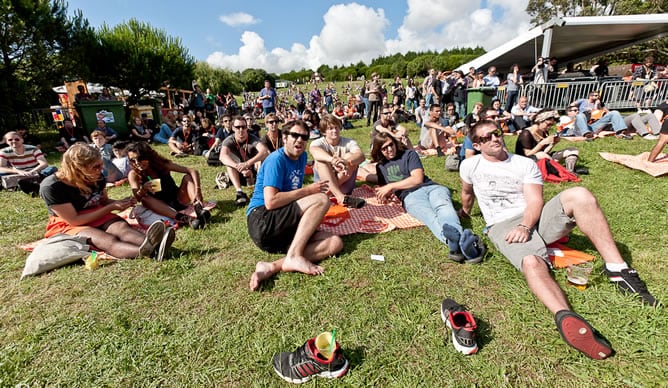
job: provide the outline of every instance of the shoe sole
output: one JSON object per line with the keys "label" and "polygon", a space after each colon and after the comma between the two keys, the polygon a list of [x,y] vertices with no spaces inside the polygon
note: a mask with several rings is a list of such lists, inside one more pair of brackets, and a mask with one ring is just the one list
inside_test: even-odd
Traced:
{"label": "shoe sole", "polygon": [[316,377],[322,377],[331,379],[343,377],[348,371],[350,364],[346,358],[344,366],[340,369],[335,371],[325,371],[315,374],[303,377],[304,378],[293,378],[284,375],[277,369],[275,365],[273,367],[274,371],[283,379],[288,382],[292,383],[299,384],[307,382]]}
{"label": "shoe sole", "polygon": [[[449,319],[445,314],[446,310],[449,314],[450,311],[456,312],[460,312],[465,311],[463,307],[451,299],[445,299],[442,303],[440,312],[442,320],[446,326],[450,331],[453,345],[457,351],[465,355],[472,355],[478,351],[478,347],[466,347],[462,345],[457,341],[455,332],[453,329]],[[447,305],[451,306],[451,309],[446,306],[446,301],[450,301]]]}
{"label": "shoe sole", "polygon": [[168,253],[175,238],[175,233],[174,229],[170,227],[166,230],[159,247],[156,255],[154,259],[157,261],[162,261],[165,257],[166,253]]}
{"label": "shoe sole", "polygon": [[596,333],[592,326],[581,317],[575,313],[570,311],[566,311],[559,316],[557,320],[557,328],[560,334],[566,343],[575,349],[593,359],[601,360],[610,356],[614,351],[609,344]]}
{"label": "shoe sole", "polygon": [[[140,255],[143,256],[149,257],[156,248],[160,243],[164,237],[166,229],[165,224],[161,221],[156,221],[150,225],[146,232],[146,236],[145,240],[140,247]],[[149,244],[147,249],[146,244]]]}

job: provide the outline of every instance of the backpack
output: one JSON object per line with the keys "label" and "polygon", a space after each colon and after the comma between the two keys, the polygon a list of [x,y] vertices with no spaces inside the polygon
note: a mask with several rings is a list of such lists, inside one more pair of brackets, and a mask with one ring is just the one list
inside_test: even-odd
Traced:
{"label": "backpack", "polygon": [[578,176],[564,167],[553,159],[541,159],[536,162],[541,173],[544,181],[553,183],[570,182],[580,182],[581,180]]}
{"label": "backpack", "polygon": [[214,148],[210,149],[207,156],[207,165],[212,166],[221,166],[222,164],[223,163],[219,161],[222,144],[223,143],[219,144]]}

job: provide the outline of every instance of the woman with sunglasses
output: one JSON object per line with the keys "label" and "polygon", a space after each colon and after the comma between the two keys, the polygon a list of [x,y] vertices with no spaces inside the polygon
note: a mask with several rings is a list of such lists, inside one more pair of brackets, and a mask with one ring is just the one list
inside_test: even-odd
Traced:
{"label": "woman with sunglasses", "polygon": [[561,140],[556,132],[553,136],[549,131],[551,127],[555,126],[556,121],[559,117],[557,111],[547,110],[537,114],[533,124],[520,132],[516,145],[515,154],[531,158],[535,161],[542,159],[553,159],[558,162],[564,162],[566,169],[575,173],[575,167],[578,159],[579,153],[578,149],[573,146],[557,152],[553,151],[554,146]]}
{"label": "woman with sunglasses", "polygon": [[[134,198],[146,208],[157,214],[180,224],[188,224],[195,229],[203,228],[210,215],[208,211],[202,208],[203,201],[199,174],[197,170],[174,163],[160,155],[145,142],[135,142],[129,144],[126,150],[131,166],[131,170],[128,175],[128,179],[133,192]],[[189,205],[193,205],[197,215],[196,219],[180,212],[186,209]],[[178,186],[172,177],[170,172],[176,172],[184,174],[183,178]],[[159,179],[159,191],[153,181]]]}
{"label": "woman with sunglasses", "polygon": [[40,194],[47,206],[49,217],[45,237],[49,237],[60,234],[83,236],[90,240],[91,245],[117,258],[152,257],[160,262],[174,240],[174,233],[172,229],[167,230],[162,222],[157,222],[151,225],[145,234],[133,228],[113,211],[122,211],[136,204],[134,197],[113,200],[108,197],[105,189],[106,183],[102,173],[103,163],[99,150],[82,143],[76,143],[64,153],[60,170],[43,181],[40,187]]}
{"label": "woman with sunglasses", "polygon": [[378,133],[373,138],[371,154],[373,162],[377,162],[376,169],[376,178],[379,184],[376,190],[376,198],[382,202],[388,201],[393,193],[400,199],[405,210],[411,215],[424,223],[439,240],[448,246],[450,253],[449,258],[458,262],[464,262],[472,264],[481,262],[485,251],[484,246],[479,236],[475,235],[470,229],[463,229],[451,200],[451,194],[449,189],[432,181],[424,172],[424,168],[417,153],[413,150],[406,150],[402,144],[393,137],[385,133]]}

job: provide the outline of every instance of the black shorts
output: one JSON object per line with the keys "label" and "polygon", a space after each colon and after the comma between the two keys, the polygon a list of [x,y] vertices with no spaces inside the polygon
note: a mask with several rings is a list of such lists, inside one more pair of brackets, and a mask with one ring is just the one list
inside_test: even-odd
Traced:
{"label": "black shorts", "polygon": [[270,253],[287,253],[292,242],[302,216],[301,210],[295,201],[287,205],[277,209],[271,210],[267,210],[264,205],[254,208],[247,217],[248,232],[253,242],[261,249]]}

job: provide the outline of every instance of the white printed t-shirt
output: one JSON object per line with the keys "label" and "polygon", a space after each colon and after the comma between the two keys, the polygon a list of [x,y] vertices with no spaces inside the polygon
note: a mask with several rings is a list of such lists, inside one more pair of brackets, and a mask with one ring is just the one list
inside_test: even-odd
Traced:
{"label": "white printed t-shirt", "polygon": [[528,158],[508,153],[509,157],[504,162],[491,162],[478,155],[462,161],[460,168],[460,175],[463,181],[472,185],[487,226],[493,225],[521,214],[525,211],[527,205],[524,197],[523,184],[542,184],[542,176],[535,162]]}

